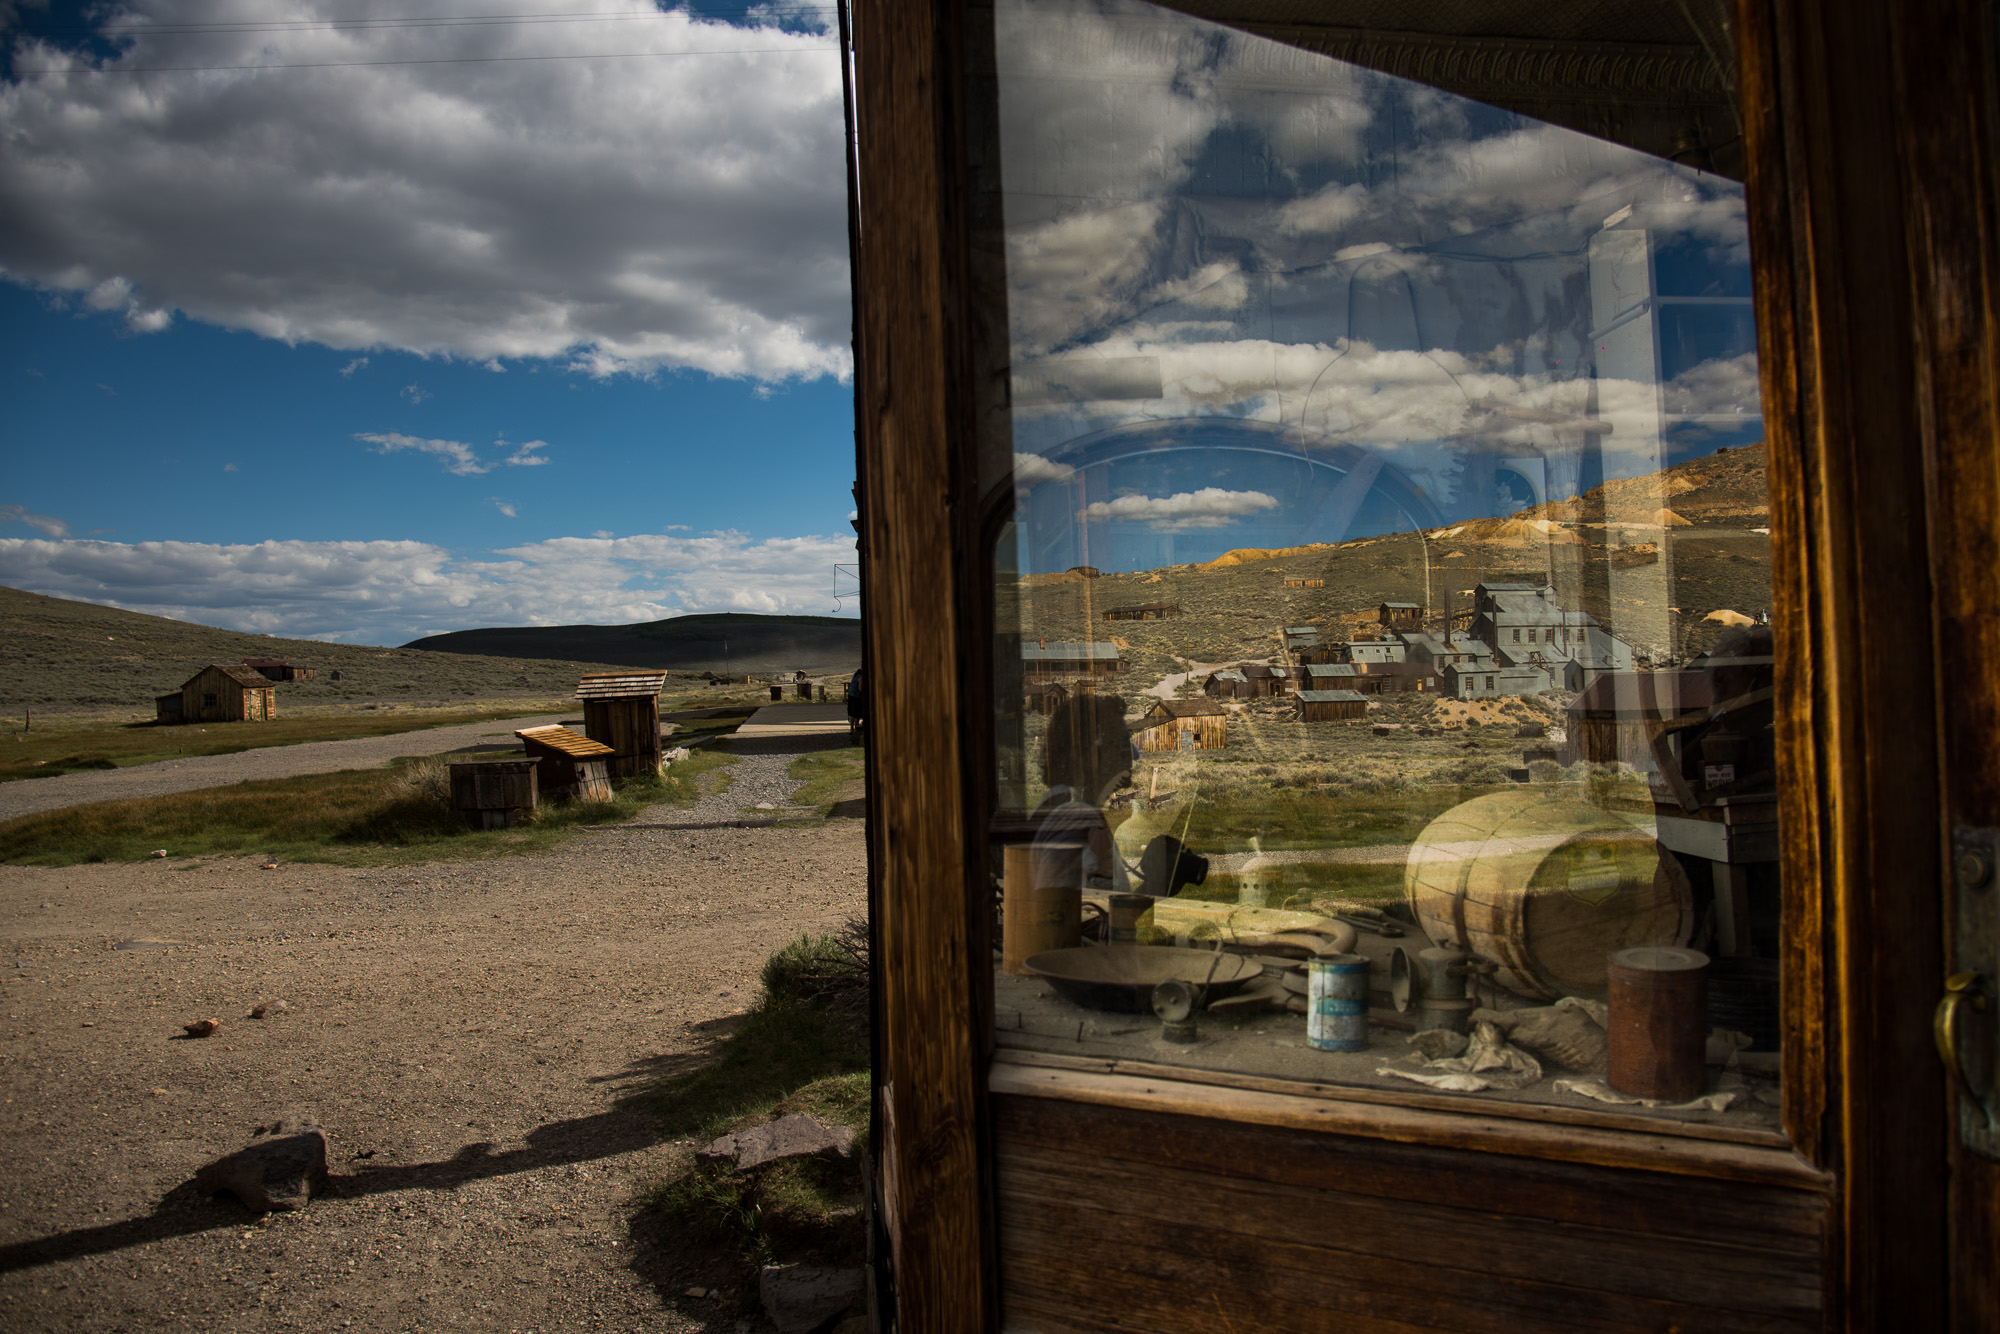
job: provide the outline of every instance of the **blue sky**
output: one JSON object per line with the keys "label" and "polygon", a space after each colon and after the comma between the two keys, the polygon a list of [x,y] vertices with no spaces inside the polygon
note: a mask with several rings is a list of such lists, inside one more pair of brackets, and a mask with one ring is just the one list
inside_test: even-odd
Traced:
{"label": "blue sky", "polygon": [[101,8],[0,0],[7,77],[0,87],[0,404],[0,583],[248,630],[381,643],[480,624],[624,623],[693,611],[832,611],[836,564],[851,564],[853,455],[838,66],[820,5],[662,12],[645,0],[475,6],[513,20],[411,24],[333,0],[131,0]]}

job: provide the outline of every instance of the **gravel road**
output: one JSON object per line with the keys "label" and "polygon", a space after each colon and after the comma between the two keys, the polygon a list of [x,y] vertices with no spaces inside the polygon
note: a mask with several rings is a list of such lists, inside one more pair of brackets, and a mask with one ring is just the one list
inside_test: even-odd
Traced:
{"label": "gravel road", "polygon": [[[687,1297],[722,1280],[658,1241],[638,1200],[692,1145],[670,1141],[625,1095],[705,1059],[755,994],[761,961],[801,931],[829,931],[865,909],[865,856],[860,821],[837,820],[809,827],[587,833],[548,855],[396,868],[341,868],[217,858],[51,869],[0,866],[0,1328],[45,1331],[615,1331],[766,1330],[753,1296]],[[201,1164],[249,1144],[255,1128],[288,1116],[315,1119],[331,1137],[332,1192],[302,1212],[255,1218],[236,1205],[197,1197],[185,1184]],[[731,789],[694,811],[657,807],[640,822],[678,821],[789,796],[788,754],[745,755]],[[181,1039],[181,1025],[212,1015],[222,1028],[207,1040]],[[250,1006],[275,999],[290,1007],[251,1021]],[[410,735],[365,743],[408,754]]]}
{"label": "gravel road", "polygon": [[512,734],[516,729],[559,722],[562,715],[552,714],[406,732],[387,736],[258,748],[226,755],[194,756],[119,769],[83,772],[0,783],[0,820],[92,802],[164,795],[242,781],[280,778],[380,766],[399,756],[438,754],[479,745],[515,744]]}

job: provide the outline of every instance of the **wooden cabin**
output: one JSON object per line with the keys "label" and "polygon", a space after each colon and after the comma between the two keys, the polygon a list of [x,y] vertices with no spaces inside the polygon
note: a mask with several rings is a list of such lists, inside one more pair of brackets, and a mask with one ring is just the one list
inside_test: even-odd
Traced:
{"label": "wooden cabin", "polygon": [[1174,602],[1143,603],[1105,609],[1100,614],[1101,619],[1108,621],[1135,621],[1168,619],[1180,615],[1180,605]]}
{"label": "wooden cabin", "polygon": [[1413,602],[1386,601],[1378,605],[1378,625],[1398,630],[1413,630],[1421,628],[1423,612],[1421,605]]}
{"label": "wooden cabin", "polygon": [[1283,578],[1282,587],[1289,589],[1307,589],[1324,587],[1324,579],[1293,578]]}
{"label": "wooden cabin", "polygon": [[617,754],[611,746],[586,738],[558,724],[515,731],[529,758],[537,762],[537,785],[540,793],[553,799],[611,800],[614,794],[609,780],[608,763]]}
{"label": "wooden cabin", "polygon": [[1023,674],[1031,681],[1065,677],[1089,677],[1114,675],[1124,670],[1125,665],[1118,647],[1110,642],[1068,642],[1041,641],[1021,647]]}
{"label": "wooden cabin", "polygon": [[1069,697],[1070,692],[1060,681],[1038,681],[1029,683],[1024,687],[1028,711],[1035,714],[1045,716],[1053,714],[1057,706]]}
{"label": "wooden cabin", "polygon": [[[869,671],[877,674],[870,771],[873,1010],[870,1301],[877,1329],[1145,1334],[1337,1330],[1347,1334],[1979,1332],[2000,1329],[2000,1113],[1994,865],[2000,864],[2000,372],[2000,65],[1991,7],[1958,0],[1509,5],[1180,0],[1174,5],[860,0],[853,14],[855,391]],[[1087,551],[1086,508],[1131,476],[1196,490],[1195,449],[1314,467],[1313,536],[1340,536],[1363,506],[1405,516],[1427,565],[1450,555],[1433,533],[1490,510],[1497,467],[1516,458],[1545,482],[1643,472],[1745,444],[1765,477],[1775,667],[1778,859],[1752,921],[1758,961],[1781,969],[1774,1044],[1694,1072],[1718,1097],[1676,1110],[1596,1100],[1608,1066],[1522,1089],[1455,1092],[1376,1072],[1415,1064],[1384,973],[1368,979],[1368,1051],[1267,1044],[1254,1071],[1212,1064],[1236,1026],[1285,1021],[1193,1014],[1197,1041],[1178,1045],[1135,993],[1130,1013],[1011,1028],[1050,984],[1005,972],[994,886],[1025,826],[1023,747],[993,706],[1018,663],[996,661],[995,548]],[[1440,497],[1397,458],[1329,437],[1397,442],[1355,352],[1253,388],[1296,396],[1280,423],[1185,406],[1217,378],[1190,347],[1170,397],[1030,405],[1034,435],[1074,476],[1077,505],[1016,506],[1008,467],[1024,424],[1009,396],[1018,362],[1143,347],[1132,332],[1229,244],[1262,256],[1242,217],[1282,241],[1286,304],[1167,302],[1168,314],[1300,348],[1402,336],[1449,308],[1455,345],[1477,353],[1523,345],[1468,331],[1532,300],[1483,300],[1540,263],[1575,277],[1516,288],[1560,310],[1560,346],[1588,348],[1588,376],[1636,385],[1646,425],[1617,433],[1517,374],[1518,405],[1431,375],[1463,472]],[[1732,324],[1758,370],[1724,420],[1671,395],[1673,337]],[[1663,950],[1688,950],[1716,898],[1646,843],[1647,810],[1590,856],[1638,851]],[[1672,652],[1673,560],[1622,571],[1587,545],[1545,548]],[[1398,163],[1436,163],[1413,217],[1451,219],[1450,174],[1477,190],[1477,238],[1395,229]],[[1409,929],[1410,952],[1459,944],[1496,902],[1460,877],[1479,863],[1449,856],[1434,864],[1468,923]],[[1602,885],[1579,863],[1548,864],[1532,909],[1589,918]],[[1914,637],[1930,649],[1890,685],[1865,654]],[[1506,249],[1501,195],[1533,206],[1534,246]],[[1275,126],[1351,112],[1366,135],[1285,134]],[[1478,264],[1476,288],[1439,290],[1422,270]],[[1299,225],[1333,217],[1365,193],[1365,227]],[[1569,159],[1540,177],[1535,143],[1566,145]],[[1416,122],[1410,98],[1459,109]],[[1481,977],[1480,1000],[1527,999]]]}
{"label": "wooden cabin", "polygon": [[245,659],[243,665],[251,668],[272,682],[307,681],[317,678],[317,669],[274,659]]}
{"label": "wooden cabin", "polygon": [[1266,698],[1286,694],[1296,688],[1296,675],[1294,669],[1284,664],[1247,663],[1237,669],[1242,675],[1247,689],[1239,689],[1239,697]]}
{"label": "wooden cabin", "polygon": [[156,700],[157,719],[162,722],[193,723],[247,721],[266,721],[275,717],[275,689],[273,683],[255,670],[241,664],[211,664],[188,680],[181,689],[178,709],[169,710],[164,696]]}
{"label": "wooden cabin", "polygon": [[1223,669],[1210,674],[1203,682],[1203,693],[1212,698],[1253,698],[1248,679],[1243,671],[1238,669]]}
{"label": "wooden cabin", "polygon": [[1365,697],[1357,691],[1345,689],[1301,689],[1295,696],[1297,703],[1297,720],[1303,722],[1357,721],[1365,717],[1367,705]]}
{"label": "wooden cabin", "polygon": [[1142,751],[1161,751],[1195,749],[1221,749],[1227,746],[1227,715],[1222,706],[1213,699],[1160,700],[1142,716],[1133,739]]}
{"label": "wooden cabin", "polygon": [[1301,688],[1316,690],[1353,690],[1359,687],[1355,684],[1365,675],[1353,663],[1335,662],[1307,664],[1297,669]]}
{"label": "wooden cabin", "polygon": [[665,671],[632,672],[591,674],[582,677],[575,696],[584,703],[586,737],[607,747],[613,752],[606,762],[611,777],[630,777],[659,773],[663,758],[658,701],[666,676]]}

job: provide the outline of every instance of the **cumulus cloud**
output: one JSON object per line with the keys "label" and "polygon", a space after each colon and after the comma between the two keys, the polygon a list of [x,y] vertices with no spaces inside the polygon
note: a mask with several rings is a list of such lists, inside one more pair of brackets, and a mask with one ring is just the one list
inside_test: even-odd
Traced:
{"label": "cumulus cloud", "polygon": [[[547,457],[537,452],[548,448],[547,442],[540,440],[533,440],[517,445],[513,454],[501,461],[508,466],[542,466],[551,462]],[[504,448],[504,441],[500,441],[495,444]]]}
{"label": "cumulus cloud", "polygon": [[63,538],[70,534],[68,523],[56,518],[31,512],[21,505],[0,505],[0,523],[20,523],[52,537]]}
{"label": "cumulus cloud", "polygon": [[232,545],[174,542],[120,543],[88,540],[0,539],[0,584],[246,631],[367,643],[391,643],[473,626],[631,623],[705,611],[824,613],[832,566],[856,560],[852,539],[814,536],[757,539],[736,530],[694,536],[563,537],[465,557],[433,544],[412,541],[284,542]]}
{"label": "cumulus cloud", "polygon": [[1234,491],[1210,487],[1163,497],[1128,495],[1105,502],[1094,502],[1085,508],[1086,519],[1145,522],[1154,531],[1167,532],[1223,527],[1243,517],[1278,506],[1277,499],[1260,491]]}
{"label": "cumulus cloud", "polygon": [[471,446],[459,441],[422,438],[391,432],[387,433],[357,433],[355,438],[373,445],[375,452],[385,455],[403,451],[412,451],[434,455],[441,460],[445,471],[454,475],[466,476],[484,474],[492,466],[480,460]]}
{"label": "cumulus cloud", "polygon": [[[1014,456],[1014,474],[1016,486],[1020,488],[1032,488],[1045,482],[1065,480],[1073,475],[1074,468],[1052,461],[1041,455],[1032,453],[1016,452]],[[849,518],[859,518],[856,513]]]}
{"label": "cumulus cloud", "polygon": [[565,10],[596,21],[336,28],[303,22],[352,16],[340,0],[290,0],[266,15],[298,26],[213,28],[214,6],[199,0],[126,0],[102,12],[130,33],[97,75],[89,59],[30,37],[14,41],[14,71],[75,70],[74,74],[18,77],[0,89],[0,274],[121,315],[136,332],[165,327],[175,314],[268,337],[360,351],[383,348],[498,365],[498,359],[554,358],[597,375],[682,367],[769,380],[846,374],[848,309],[838,59],[825,35],[765,25],[748,28],[658,10],[647,0],[590,0]]}

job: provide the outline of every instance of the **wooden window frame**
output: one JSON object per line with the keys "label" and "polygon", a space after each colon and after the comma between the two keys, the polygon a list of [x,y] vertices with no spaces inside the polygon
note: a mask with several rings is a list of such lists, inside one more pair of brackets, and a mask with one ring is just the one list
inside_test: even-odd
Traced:
{"label": "wooden window frame", "polygon": [[[1859,650],[1920,625],[1936,636],[1941,611],[1971,617],[1970,662],[1995,661],[1994,503],[1984,494],[1954,529],[1941,478],[1994,488],[1993,188],[1988,20],[1966,0],[1863,0],[1826,8],[1789,0],[1734,0],[1734,32],[1747,172],[1773,532],[1773,613],[1777,623],[1785,936],[1782,961],[1786,1151],[1676,1147],[1690,1174],[1771,1173],[1785,1160],[1829,1191],[1836,1221],[1828,1261],[1830,1326],[1943,1328],[1950,1274],[1942,1075],[1926,1039],[1942,942],[1944,775],[1956,782],[1954,812],[2000,804],[1988,766],[1959,755],[1947,771],[1936,678],[1915,672],[1895,691],[1875,690]],[[979,850],[991,800],[988,522],[977,497],[976,257],[966,145],[990,76],[967,69],[967,6],[952,0],[856,0],[856,414],[871,714],[870,841],[876,971],[877,1187],[897,1310],[908,1329],[996,1328],[989,883]],[[1659,1168],[1652,1141],[1625,1131],[1552,1136],[1530,1124],[1353,1097],[1317,1102],[1172,1073],[1149,1080],[1071,1070],[1063,1095],[1078,1101],[1159,1098],[1235,1119],[1319,1117],[1339,1132]],[[1939,540],[1989,558],[1938,589],[1930,558]],[[1971,139],[1925,140],[1917,116],[1954,113]],[[1986,689],[1977,719],[1993,734],[2000,712]],[[1951,157],[1976,188],[1941,178]],[[1984,304],[1968,314],[1960,300],[1969,282]],[[1001,1081],[1051,1078],[1010,1066]]]}

